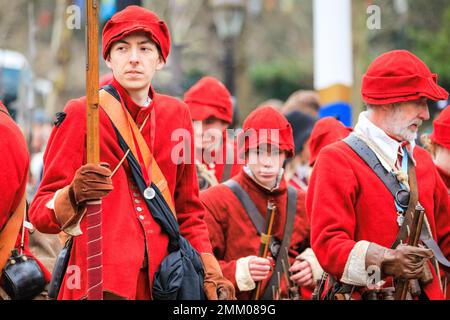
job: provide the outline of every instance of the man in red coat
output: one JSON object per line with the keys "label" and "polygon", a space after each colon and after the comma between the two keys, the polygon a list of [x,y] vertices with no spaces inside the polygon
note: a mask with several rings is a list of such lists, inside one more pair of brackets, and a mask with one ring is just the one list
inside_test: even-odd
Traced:
{"label": "man in red coat", "polygon": [[[433,159],[440,176],[447,187],[449,195],[450,197],[450,108],[448,105],[433,122],[433,131],[429,138],[431,142]],[[450,279],[450,272],[442,280],[447,282],[446,288],[447,289],[446,296],[447,300],[450,300],[450,291],[448,288],[448,283]]]}
{"label": "man in red coat", "polygon": [[187,91],[184,96],[184,101],[189,107],[194,126],[195,142],[195,154],[200,190],[204,190],[228,179],[238,173],[242,166],[237,163],[233,138],[227,135],[226,129],[232,122],[233,108],[231,95],[227,89],[220,81],[212,77],[208,76],[202,78]]}
{"label": "man in red coat", "polygon": [[433,131],[431,135],[430,134],[430,139],[433,144],[434,161],[441,177],[446,185],[448,189],[450,195],[450,106],[447,106],[433,122]]}
{"label": "man in red coat", "polygon": [[[20,129],[14,122],[10,116],[5,106],[0,101],[0,149],[2,152],[2,158],[0,172],[0,192],[1,196],[0,207],[0,233],[2,232],[9,221],[24,199],[27,185],[29,168],[29,156],[25,139]],[[28,248],[28,229],[25,228],[24,243],[24,253],[28,256],[32,256]],[[13,236],[16,241],[15,248],[20,247],[21,235],[21,228]],[[37,261],[43,272],[47,283],[50,279],[50,275],[46,268],[38,261]],[[21,214],[19,219],[23,220],[23,214]],[[0,299],[7,298],[0,295]],[[10,251],[5,253],[11,255]],[[0,268],[5,267],[1,264]],[[4,249],[2,243],[1,249]],[[0,281],[0,288],[2,284]]]}
{"label": "man in red coat", "polygon": [[[86,97],[70,101],[65,108],[65,120],[62,116],[51,134],[44,157],[44,170],[42,182],[31,206],[30,215],[32,221],[39,230],[46,233],[57,233],[61,230],[75,237],[69,263],[72,273],[67,272],[59,294],[59,299],[84,299],[87,295],[86,252],[86,220],[81,218],[88,200],[102,198],[103,286],[106,298],[151,299],[154,275],[163,260],[168,254],[168,236],[153,217],[144,200],[148,195],[139,192],[127,161],[119,164],[124,155],[112,124],[102,105],[100,112],[100,151],[101,165],[86,164],[86,117],[85,113]],[[181,138],[189,142],[193,132],[191,120],[187,106],[177,99],[156,93],[151,84],[154,74],[163,68],[169,53],[170,43],[169,34],[166,24],[151,11],[137,6],[130,6],[113,16],[103,29],[102,40],[103,57],[113,74],[112,87],[120,98],[124,112],[129,115],[128,121],[130,126],[135,122],[165,179],[164,184],[158,186],[163,194],[168,191],[175,210],[180,232],[201,255],[205,271],[205,293],[209,299],[217,299],[219,288],[224,297],[232,298],[234,294],[231,284],[223,277],[219,266],[212,253],[206,224],[204,220],[204,209],[199,201],[196,173],[192,158],[180,161],[180,155],[192,154],[193,143],[187,143],[187,149],[177,153],[180,141],[171,137],[175,131],[187,132],[189,136]],[[141,149],[137,141],[135,149]],[[146,183],[150,183],[150,178],[146,177]],[[140,137],[132,135],[135,141]],[[112,177],[112,169],[117,172]]]}
{"label": "man in red coat", "polygon": [[[384,286],[392,286],[392,279],[424,279],[424,271],[430,271],[433,276],[433,281],[421,282],[421,294],[413,298],[444,299],[439,282],[437,263],[431,264],[431,259],[438,251],[401,244],[396,247],[396,237],[404,221],[409,220],[405,216],[405,203],[398,197],[394,202],[394,197],[379,177],[354,150],[347,142],[339,141],[322,149],[315,163],[307,196],[307,211],[311,221],[311,245],[322,267],[337,281],[350,287],[342,286],[343,290],[351,288],[357,293],[362,293],[368,285],[373,290]],[[376,166],[388,175],[393,174],[406,191],[415,185],[406,173],[408,166],[415,169],[418,193],[418,202],[425,208],[426,218],[423,226],[425,238],[435,240],[443,253],[443,261],[450,256],[450,204],[446,189],[428,153],[414,144],[418,130],[423,121],[429,118],[427,99],[438,100],[447,99],[448,93],[436,83],[436,77],[418,57],[405,50],[397,50],[385,53],[372,62],[363,78],[362,87],[362,96],[368,108],[367,112],[362,112],[352,134],[367,146],[366,150],[373,153],[372,159],[380,164]]]}
{"label": "man in red coat", "polygon": [[[232,178],[249,197],[256,208],[254,213],[266,220],[268,201],[273,202],[277,208],[272,231],[274,238],[282,242],[286,228],[288,197],[288,186],[285,180],[282,167],[284,160],[294,155],[294,145],[291,126],[281,113],[271,107],[260,107],[249,115],[243,125],[243,134],[238,137],[239,148],[245,155],[246,164],[236,176]],[[245,300],[251,298],[257,282],[262,281],[261,292],[268,291],[269,298],[274,298],[272,288],[268,286],[273,267],[273,254],[271,250],[268,257],[258,257],[258,249],[260,245],[261,237],[253,219],[233,189],[226,182],[202,192],[200,197],[208,212],[206,219],[209,229],[213,251],[219,261],[225,276],[232,281],[237,291],[237,298]],[[297,199],[294,209],[293,230],[290,241],[286,245],[289,251],[289,259],[285,260],[286,270],[280,269],[281,288],[276,280],[275,287],[280,290],[283,298],[287,298],[285,272],[292,271],[291,286],[295,283],[300,286],[313,287],[313,278],[320,278],[320,269],[311,250],[296,259],[295,258],[309,247],[309,224],[305,211],[305,192],[298,190],[292,190]],[[287,252],[281,247],[277,260],[282,258],[281,254]],[[277,131],[277,135],[273,135],[268,131]],[[295,261],[289,271],[289,264]]]}

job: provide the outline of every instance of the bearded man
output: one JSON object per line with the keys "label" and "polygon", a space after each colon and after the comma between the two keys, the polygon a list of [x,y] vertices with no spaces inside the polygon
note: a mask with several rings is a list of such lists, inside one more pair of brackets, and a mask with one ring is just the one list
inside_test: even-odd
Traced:
{"label": "bearded man", "polygon": [[[426,99],[445,100],[449,94],[437,84],[437,78],[417,56],[405,50],[395,50],[382,55],[372,62],[363,78],[362,95],[368,110],[361,114],[352,134],[343,141],[336,142],[322,149],[315,163],[307,196],[307,211],[311,218],[311,244],[323,269],[339,284],[334,287],[333,297],[348,298],[364,297],[369,299],[398,297],[398,284],[406,281],[417,284],[406,296],[411,299],[444,299],[442,288],[439,282],[439,263],[447,268],[450,254],[450,203],[446,188],[429,154],[415,144],[418,130],[422,123],[430,118]],[[420,247],[404,244],[413,226],[409,215],[417,213],[417,208],[425,209],[425,217],[420,236]]]}

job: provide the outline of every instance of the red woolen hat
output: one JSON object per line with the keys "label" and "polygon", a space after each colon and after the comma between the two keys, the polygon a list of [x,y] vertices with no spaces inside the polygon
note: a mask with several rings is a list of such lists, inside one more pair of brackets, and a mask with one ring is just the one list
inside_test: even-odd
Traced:
{"label": "red woolen hat", "polygon": [[336,119],[332,117],[324,117],[316,122],[311,133],[309,141],[309,150],[310,152],[309,165],[313,166],[321,149],[330,144],[343,139],[349,135],[352,131],[352,129],[344,126],[341,122]]}
{"label": "red woolen hat", "polygon": [[446,100],[448,96],[448,92],[437,84],[437,75],[432,73],[423,61],[409,51],[403,50],[395,50],[383,54],[374,60],[370,65],[366,73],[362,79],[362,87],[361,91],[363,99],[367,104],[380,105],[413,100],[423,97],[436,101],[441,100]]}
{"label": "red woolen hat", "polygon": [[107,22],[103,30],[102,37],[102,47],[103,57],[106,61],[110,49],[113,43],[132,33],[140,31],[146,32],[149,36],[158,46],[161,51],[164,61],[166,61],[170,50],[170,38],[169,31],[164,21],[163,21],[155,14],[149,10],[138,6],[132,5],[117,13]]}
{"label": "red woolen hat", "polygon": [[435,143],[444,147],[450,150],[450,106],[447,106],[433,122],[433,131],[431,135],[430,134],[430,139]]}
{"label": "red woolen hat", "polygon": [[212,77],[204,77],[199,81],[186,92],[184,96],[184,102],[189,106],[191,114],[193,120],[202,121],[210,117],[214,117],[223,120],[230,124],[232,123],[233,110],[231,94],[223,84],[218,80]]}
{"label": "red woolen hat", "polygon": [[[277,145],[279,149],[288,153],[288,157],[294,157],[294,140],[291,126],[285,117],[277,110],[273,107],[269,106],[262,106],[251,112],[244,122],[243,125],[243,131],[238,138],[238,147],[243,154],[252,148],[256,148],[261,144]],[[272,133],[271,129],[278,130],[278,135]]]}

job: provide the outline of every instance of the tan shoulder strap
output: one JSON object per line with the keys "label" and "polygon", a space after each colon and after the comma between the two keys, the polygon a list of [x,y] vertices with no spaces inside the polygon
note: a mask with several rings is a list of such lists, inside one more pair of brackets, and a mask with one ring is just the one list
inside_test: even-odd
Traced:
{"label": "tan shoulder strap", "polygon": [[131,150],[134,156],[138,159],[136,148],[132,136],[132,129],[135,136],[147,170],[151,162],[152,180],[161,192],[175,216],[175,210],[170,192],[166,178],[160,169],[149,148],[145,140],[131,116],[122,106],[120,102],[106,90],[100,90],[100,105],[111,120]]}
{"label": "tan shoulder strap", "polygon": [[2,271],[11,255],[11,252],[14,248],[19,234],[20,228],[23,222],[24,211],[26,210],[26,194],[25,192],[18,206],[12,215],[8,220],[4,228],[0,233],[0,275],[1,277]]}

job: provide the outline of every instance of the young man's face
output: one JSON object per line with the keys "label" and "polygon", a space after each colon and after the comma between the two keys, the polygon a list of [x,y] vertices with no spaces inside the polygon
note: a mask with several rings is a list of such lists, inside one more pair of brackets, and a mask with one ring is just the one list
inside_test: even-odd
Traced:
{"label": "young man's face", "polygon": [[260,145],[258,149],[254,148],[249,150],[248,155],[246,159],[246,164],[249,168],[253,174],[256,180],[261,184],[269,188],[274,188],[276,181],[284,162],[286,158],[286,153],[278,149],[278,147],[271,145]]}
{"label": "young man's face", "polygon": [[420,98],[422,99],[397,103],[389,107],[385,117],[385,126],[389,134],[401,141],[410,141],[417,138],[418,130],[424,120],[428,120],[430,117],[426,98]]}
{"label": "young man's face", "polygon": [[222,140],[224,130],[228,127],[228,123],[215,117],[211,117],[202,121],[194,121],[195,148],[199,149],[208,150],[213,150],[219,146]]}
{"label": "young man's face", "polygon": [[127,92],[133,91],[148,90],[156,71],[161,70],[165,64],[163,60],[160,56],[159,51],[155,43],[143,32],[138,32],[127,36],[122,39],[115,42],[111,47],[109,55],[106,61],[107,66],[111,69],[115,78]]}

